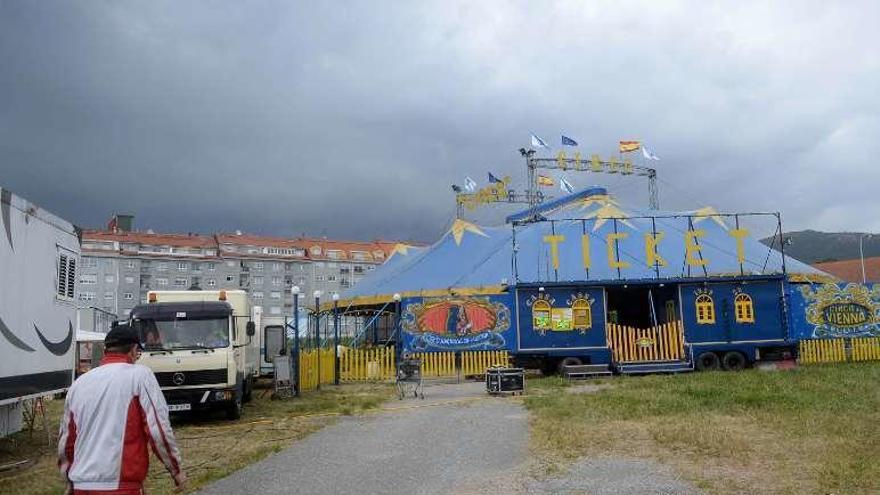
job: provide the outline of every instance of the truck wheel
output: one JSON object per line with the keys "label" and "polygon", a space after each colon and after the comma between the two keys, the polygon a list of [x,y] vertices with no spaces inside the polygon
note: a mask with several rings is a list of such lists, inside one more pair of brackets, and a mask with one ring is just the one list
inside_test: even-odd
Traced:
{"label": "truck wheel", "polygon": [[581,359],[574,357],[566,357],[559,362],[557,369],[558,374],[562,375],[564,371],[565,366],[578,366],[582,364]]}
{"label": "truck wheel", "polygon": [[228,406],[226,413],[228,419],[233,420],[238,420],[241,418],[243,407],[242,399],[241,395],[235,394],[237,395],[232,404]]}
{"label": "truck wheel", "polygon": [[720,369],[720,361],[718,355],[712,352],[704,352],[696,358],[695,366],[698,371],[712,371]]}
{"label": "truck wheel", "polygon": [[254,385],[253,379],[249,379],[245,381],[244,387],[245,389],[243,399],[244,402],[250,402],[252,398],[252,394]]}
{"label": "truck wheel", "polygon": [[746,367],[747,363],[746,357],[741,352],[735,351],[724,353],[722,360],[723,369],[727,371],[741,371]]}

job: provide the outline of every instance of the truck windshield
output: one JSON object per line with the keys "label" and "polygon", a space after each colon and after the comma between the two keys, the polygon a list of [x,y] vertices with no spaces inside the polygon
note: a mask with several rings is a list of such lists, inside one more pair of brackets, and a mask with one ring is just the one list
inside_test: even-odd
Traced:
{"label": "truck windshield", "polygon": [[145,350],[165,350],[203,348],[224,348],[229,346],[229,318],[213,318],[211,319],[140,320],[141,332]]}

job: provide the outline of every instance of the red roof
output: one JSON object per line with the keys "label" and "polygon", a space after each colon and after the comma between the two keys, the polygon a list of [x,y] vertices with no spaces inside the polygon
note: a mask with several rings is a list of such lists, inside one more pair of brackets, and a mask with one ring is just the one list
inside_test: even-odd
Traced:
{"label": "red roof", "polygon": [[[83,241],[111,241],[158,246],[213,248],[220,250],[220,245],[267,247],[283,249],[301,249],[305,251],[304,257],[314,259],[332,259],[327,252],[340,251],[338,259],[352,260],[354,252],[363,252],[367,256],[357,261],[367,261],[384,262],[393,251],[398,242],[384,240],[370,241],[354,241],[319,238],[287,238],[239,233],[219,233],[214,235],[149,233],[135,232],[113,232],[88,230],[83,232]],[[261,253],[244,253],[236,252],[236,255],[259,257],[277,257],[277,255]]]}
{"label": "red roof", "polygon": [[[816,268],[848,282],[862,282],[862,271],[860,258],[859,259],[848,260],[817,263],[813,265]],[[874,283],[880,282],[880,257],[870,257],[864,259],[866,281]]]}

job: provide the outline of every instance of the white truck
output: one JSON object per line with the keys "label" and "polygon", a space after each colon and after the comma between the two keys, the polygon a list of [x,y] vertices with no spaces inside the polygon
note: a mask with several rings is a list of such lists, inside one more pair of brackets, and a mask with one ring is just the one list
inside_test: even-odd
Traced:
{"label": "white truck", "polygon": [[136,306],[130,314],[130,322],[140,332],[144,350],[138,362],[151,368],[155,374],[171,411],[223,409],[231,420],[241,417],[243,403],[250,399],[255,379],[259,376],[259,346],[253,314],[246,293],[240,290],[227,290],[211,291],[188,290],[184,291],[149,291],[147,304]]}
{"label": "white truck", "polygon": [[4,189],[0,189],[0,437],[19,431],[22,424],[22,401],[64,391],[72,384],[74,365],[74,337],[76,272],[80,253],[80,232],[70,223]]}

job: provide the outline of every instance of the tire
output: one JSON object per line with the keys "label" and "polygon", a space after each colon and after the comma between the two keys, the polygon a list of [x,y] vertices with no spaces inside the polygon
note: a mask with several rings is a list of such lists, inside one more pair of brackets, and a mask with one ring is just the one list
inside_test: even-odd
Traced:
{"label": "tire", "polygon": [[237,391],[233,403],[229,405],[226,411],[226,415],[229,420],[238,420],[242,417],[243,403],[243,394],[241,391]]}
{"label": "tire", "polygon": [[741,352],[735,351],[731,351],[726,353],[725,353],[722,359],[722,366],[725,371],[742,371],[748,364],[746,357]]}
{"label": "tire", "polygon": [[720,360],[717,354],[710,352],[703,352],[696,358],[695,367],[698,371],[714,371],[720,369]]}
{"label": "tire", "polygon": [[243,402],[250,402],[252,399],[252,394],[254,386],[254,382],[252,378],[245,381],[244,386],[245,391],[243,397]]}
{"label": "tire", "polygon": [[582,359],[575,357],[566,357],[560,361],[557,367],[557,371],[559,375],[562,375],[564,370],[565,366],[578,366],[582,364]]}

